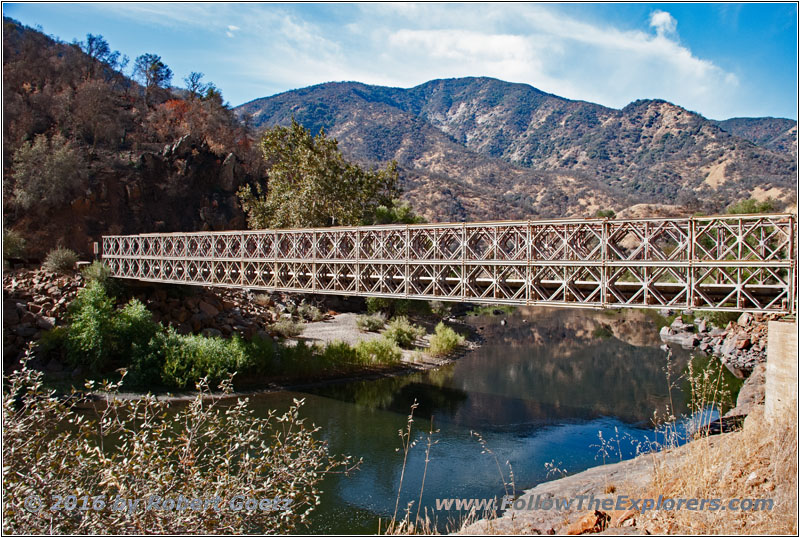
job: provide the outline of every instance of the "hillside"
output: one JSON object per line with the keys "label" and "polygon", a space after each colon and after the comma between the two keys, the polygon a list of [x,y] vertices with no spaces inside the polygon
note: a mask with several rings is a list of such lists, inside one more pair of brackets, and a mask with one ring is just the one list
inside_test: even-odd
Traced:
{"label": "hillside", "polygon": [[510,219],[592,214],[598,209],[605,208],[626,197],[621,191],[581,172],[537,170],[521,166],[467,147],[414,111],[413,104],[403,90],[370,86],[358,83],[332,83],[284,93],[237,107],[237,114],[256,128],[288,123],[292,117],[314,132],[322,129],[339,140],[340,147],[349,158],[368,164],[376,164],[395,159],[400,164],[402,185],[414,207],[429,220],[452,221],[475,219]]}
{"label": "hillside", "polygon": [[[793,201],[796,164],[790,143],[780,145],[774,136],[748,140],[699,115],[665,101],[639,100],[619,110],[551,95],[524,84],[514,84],[488,78],[434,80],[410,89],[378,87],[349,82],[323,84],[252,101],[236,108],[237,114],[256,127],[287,123],[292,116],[312,130],[322,128],[339,139],[343,152],[363,162],[379,162],[394,158],[417,180],[408,182],[408,197],[416,204],[427,205],[426,196],[440,185],[465,184],[486,203],[467,211],[467,218],[504,218],[494,201],[505,200],[511,211],[529,215],[587,215],[595,207],[621,208],[637,203],[676,203],[696,209],[719,211],[732,202],[752,195]],[[451,215],[450,205],[439,210]]]}
{"label": "hillside", "polygon": [[[85,47],[61,42],[5,17],[3,23],[3,185],[4,228],[13,228],[27,239],[28,255],[36,259],[58,244],[89,254],[92,241],[99,241],[101,234],[237,228],[244,227],[244,216],[234,193],[240,184],[263,173],[263,163],[256,145],[217,92],[191,99],[169,89],[153,88],[146,99],[143,88],[122,73],[111,54],[99,58],[86,55]],[[23,193],[35,201],[30,207],[23,203]]]}
{"label": "hillside", "polygon": [[750,141],[757,145],[780,152],[797,156],[797,125],[795,121],[782,118],[765,117],[767,118],[732,118],[727,120],[715,122],[722,129],[736,136]]}

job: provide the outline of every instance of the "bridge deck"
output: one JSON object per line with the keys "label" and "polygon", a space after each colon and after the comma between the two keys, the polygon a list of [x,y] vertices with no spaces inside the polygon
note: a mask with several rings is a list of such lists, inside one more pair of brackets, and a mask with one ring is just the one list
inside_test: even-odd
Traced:
{"label": "bridge deck", "polygon": [[795,311],[796,261],[796,218],[790,214],[717,216],[667,219],[574,219],[275,230],[153,234],[103,236],[102,255],[115,277],[158,282],[328,294],[427,299],[484,303],[536,304],[601,308],[634,307],[791,313]]}

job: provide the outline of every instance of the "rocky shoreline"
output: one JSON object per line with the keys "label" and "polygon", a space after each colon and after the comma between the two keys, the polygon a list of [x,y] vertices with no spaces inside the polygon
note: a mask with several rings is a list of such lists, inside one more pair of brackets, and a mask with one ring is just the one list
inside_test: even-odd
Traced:
{"label": "rocky shoreline", "polygon": [[666,343],[678,344],[687,349],[695,348],[708,354],[716,356],[737,378],[745,379],[757,365],[765,362],[767,354],[767,322],[780,317],[776,315],[743,313],[736,321],[729,322],[724,329],[712,327],[705,319],[697,320],[695,324],[684,323],[680,317],[676,318],[671,325],[662,327],[660,334],[661,340]]}

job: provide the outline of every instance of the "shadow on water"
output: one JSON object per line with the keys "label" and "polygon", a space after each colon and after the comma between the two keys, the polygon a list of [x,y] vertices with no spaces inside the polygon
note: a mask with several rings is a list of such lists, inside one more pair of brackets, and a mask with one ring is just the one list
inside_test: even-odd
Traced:
{"label": "shadow on water", "polygon": [[[315,533],[375,533],[380,518],[392,517],[403,461],[397,430],[404,428],[411,404],[418,401],[413,438],[419,441],[409,454],[400,502],[401,508],[418,499],[425,461],[424,440],[432,416],[438,432],[428,468],[422,505],[432,509],[436,498],[462,497],[469,498],[493,497],[504,493],[503,480],[509,481],[507,466],[502,466],[502,479],[492,456],[483,453],[471,431],[479,431],[501,464],[508,461],[513,468],[517,492],[548,479],[547,463],[573,473],[601,463],[630,458],[657,437],[653,430],[654,413],[663,414],[671,400],[678,414],[688,411],[680,383],[669,393],[666,372],[666,353],[660,346],[655,325],[639,311],[616,314],[595,311],[530,308],[499,317],[483,316],[466,319],[485,339],[483,346],[451,364],[436,370],[383,379],[332,385],[303,393],[273,393],[252,398],[257,409],[284,408],[295,396],[307,399],[303,412],[320,428],[333,453],[345,453],[365,458],[361,469],[348,477],[333,475],[323,483],[323,501],[306,530]],[[683,371],[690,360],[689,352],[673,350],[674,371]],[[440,522],[456,513],[439,512]]]}

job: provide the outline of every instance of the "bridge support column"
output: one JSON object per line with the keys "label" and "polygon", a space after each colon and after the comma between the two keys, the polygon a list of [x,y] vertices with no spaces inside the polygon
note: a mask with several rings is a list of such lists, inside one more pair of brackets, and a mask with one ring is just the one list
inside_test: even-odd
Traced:
{"label": "bridge support column", "polygon": [[797,322],[770,321],[768,325],[768,343],[766,369],[765,404],[765,417],[770,421],[778,419],[790,409],[795,409],[798,401],[798,347]]}

